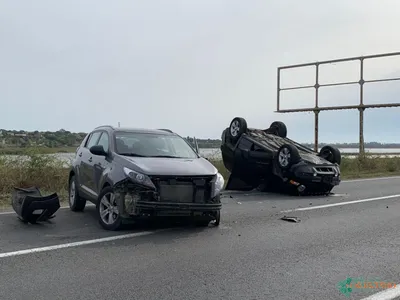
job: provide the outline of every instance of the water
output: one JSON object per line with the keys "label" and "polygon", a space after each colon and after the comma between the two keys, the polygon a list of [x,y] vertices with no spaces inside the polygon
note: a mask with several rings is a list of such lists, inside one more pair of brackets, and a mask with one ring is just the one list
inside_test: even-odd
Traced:
{"label": "water", "polygon": [[[376,154],[375,153],[379,156],[384,156],[393,157],[400,156],[400,148],[379,148],[375,149],[367,148],[364,151]],[[205,157],[212,159],[222,159],[221,152],[219,148],[200,148],[200,154]],[[49,155],[54,155],[58,159],[62,161],[68,166],[74,158],[76,153],[58,153],[56,154],[46,154]],[[347,153],[351,154],[352,153],[357,154],[360,150],[357,148],[338,148],[343,153]],[[27,158],[20,155],[9,155],[5,156],[13,159],[23,160]],[[355,158],[357,155],[351,155],[349,157]]]}

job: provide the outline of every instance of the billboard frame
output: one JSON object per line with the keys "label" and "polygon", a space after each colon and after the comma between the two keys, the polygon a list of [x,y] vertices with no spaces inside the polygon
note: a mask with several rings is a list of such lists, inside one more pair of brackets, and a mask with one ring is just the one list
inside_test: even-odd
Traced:
{"label": "billboard frame", "polygon": [[[314,112],[315,125],[314,130],[314,150],[318,152],[318,146],[319,114],[321,111],[344,110],[348,110],[355,109],[359,110],[359,155],[365,155],[364,140],[364,110],[368,108],[381,108],[400,107],[400,103],[388,103],[372,104],[364,105],[364,84],[368,83],[396,81],[400,79],[400,77],[370,80],[364,80],[364,61],[368,59],[381,58],[387,57],[400,56],[400,52],[390,52],[392,53],[387,53],[338,59],[292,65],[282,66],[277,68],[277,108],[276,113]],[[359,104],[355,105],[337,106],[332,106],[320,107],[318,102],[319,88],[331,86],[351,85],[354,84],[359,84]],[[319,66],[329,64],[343,62],[358,61],[360,62],[360,79],[357,81],[352,81],[336,83],[320,84],[319,81]],[[287,90],[307,89],[310,88],[315,88],[315,103],[314,107],[294,109],[280,109],[281,104],[280,92]],[[309,67],[311,66],[315,66],[315,84],[313,85],[298,86],[281,88],[281,71],[284,70],[305,67]]]}

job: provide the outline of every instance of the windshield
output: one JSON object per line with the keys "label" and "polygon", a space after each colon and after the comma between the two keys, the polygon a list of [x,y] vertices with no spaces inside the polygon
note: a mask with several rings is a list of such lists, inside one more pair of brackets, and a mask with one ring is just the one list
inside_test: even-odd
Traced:
{"label": "windshield", "polygon": [[182,158],[186,158],[191,159],[198,158],[198,156],[194,150],[190,147],[184,139],[179,136],[173,135],[130,132],[115,132],[116,152],[121,155],[144,157],[159,157]]}

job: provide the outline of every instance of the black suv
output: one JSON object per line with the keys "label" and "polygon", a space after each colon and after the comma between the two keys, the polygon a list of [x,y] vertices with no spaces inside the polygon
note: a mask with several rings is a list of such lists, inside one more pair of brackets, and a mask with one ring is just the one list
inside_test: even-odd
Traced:
{"label": "black suv", "polygon": [[206,226],[215,219],[215,225],[219,226],[221,205],[220,193],[224,185],[224,179],[211,162],[204,158],[200,157],[196,150],[183,138],[169,130],[165,129],[154,130],[144,129],[115,128],[111,126],[100,126],[88,134],[77,149],[69,177],[69,203],[71,211],[83,211],[88,200],[96,205],[99,221],[103,228],[109,230],[118,230],[126,219],[156,216],[179,216],[192,218],[195,222],[202,226]]}

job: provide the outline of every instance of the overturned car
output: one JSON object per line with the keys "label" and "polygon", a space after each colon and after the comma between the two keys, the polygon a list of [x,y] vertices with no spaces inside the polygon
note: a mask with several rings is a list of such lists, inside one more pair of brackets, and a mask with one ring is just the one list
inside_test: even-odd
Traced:
{"label": "overturned car", "polygon": [[128,220],[137,220],[141,218],[156,217],[188,217],[201,226],[207,226],[212,220],[217,227],[220,222],[220,212],[221,206],[220,193],[224,185],[224,179],[214,166],[207,160],[203,158],[180,136],[167,129],[152,130],[148,129],[120,128],[115,128],[111,126],[100,126],[87,135],[78,148],[71,169],[69,179],[69,204],[72,211],[83,211],[88,200],[96,205],[99,222],[104,229],[111,230],[118,230]]}
{"label": "overturned car", "polygon": [[288,138],[286,125],[282,122],[275,121],[266,129],[258,129],[248,128],[246,120],[237,116],[231,121],[230,126],[223,131],[221,149],[224,165],[231,173],[225,190],[248,190],[256,188],[263,190],[273,190],[303,195],[318,194],[329,194],[334,187],[340,184],[340,174],[341,152],[335,147],[326,145],[316,152]]}

